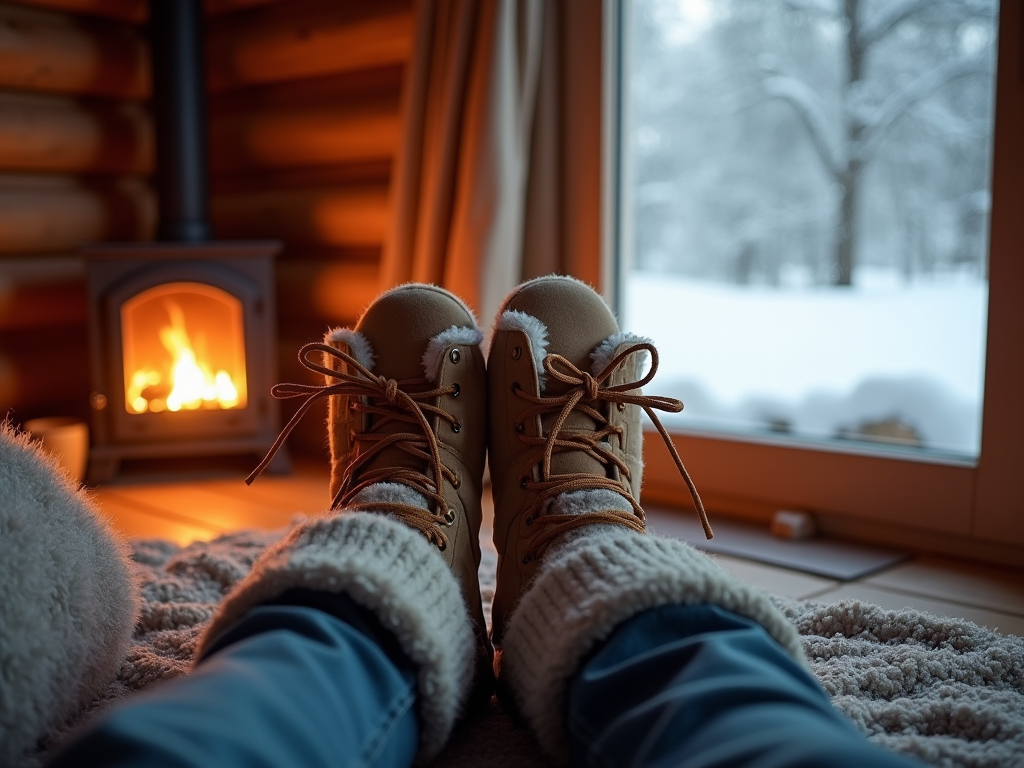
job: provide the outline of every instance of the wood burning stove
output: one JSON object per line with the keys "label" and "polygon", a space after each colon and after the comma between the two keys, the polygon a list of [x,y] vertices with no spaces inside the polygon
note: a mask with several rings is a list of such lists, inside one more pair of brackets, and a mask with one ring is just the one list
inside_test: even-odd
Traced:
{"label": "wood burning stove", "polygon": [[279,422],[277,404],[268,394],[274,378],[276,345],[273,260],[281,248],[277,242],[210,242],[207,220],[205,118],[202,73],[201,3],[197,0],[152,0],[149,9],[153,63],[153,104],[156,133],[160,242],[108,244],[84,248],[90,302],[89,336],[93,418],[93,434],[88,481],[95,483],[111,479],[124,459],[259,453],[266,451],[274,440]]}
{"label": "wood burning stove", "polygon": [[275,375],[275,310],[273,296],[273,259],[281,246],[275,243],[197,243],[107,244],[83,249],[87,264],[90,316],[89,334],[94,437],[88,479],[94,483],[111,479],[123,459],[264,452],[274,440],[279,422],[277,403],[268,395]]}

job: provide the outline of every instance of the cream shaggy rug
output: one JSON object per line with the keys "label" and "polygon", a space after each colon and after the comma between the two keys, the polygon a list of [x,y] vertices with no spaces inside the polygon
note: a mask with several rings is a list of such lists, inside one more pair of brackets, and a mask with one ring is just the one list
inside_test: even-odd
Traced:
{"label": "cream shaggy rug", "polygon": [[[839,709],[848,715],[874,742],[940,766],[1024,766],[1024,638],[1003,636],[966,621],[911,611],[890,611],[855,601],[824,604],[779,600],[779,605],[798,627],[813,670]],[[280,534],[243,532],[182,548],[165,540],[135,541],[131,548],[143,578],[143,605],[132,648],[117,677],[99,698],[48,739],[30,765],[34,765],[97,712],[143,688],[183,674],[189,666],[199,633],[223,595],[246,574],[260,551]],[[434,765],[443,768],[478,766],[544,766],[544,761],[528,732],[494,704],[462,725]],[[481,569],[485,605],[493,594],[494,552],[486,549]]]}

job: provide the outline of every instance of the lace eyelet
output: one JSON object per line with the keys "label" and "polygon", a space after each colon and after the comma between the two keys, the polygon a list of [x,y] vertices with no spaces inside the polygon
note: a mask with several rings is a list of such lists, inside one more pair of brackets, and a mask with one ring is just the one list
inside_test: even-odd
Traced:
{"label": "lace eyelet", "polygon": [[436,545],[438,549],[441,553],[445,551],[447,547],[447,543],[443,541]]}
{"label": "lace eyelet", "polygon": [[626,404],[622,402],[618,402],[620,403],[617,403],[617,408],[619,412],[624,412],[626,409]]}
{"label": "lace eyelet", "polygon": [[461,485],[461,479],[457,476],[452,479],[451,484],[454,489],[459,489]]}
{"label": "lace eyelet", "polygon": [[519,360],[522,354],[522,347],[518,346],[513,347],[511,355],[513,360]]}
{"label": "lace eyelet", "polygon": [[517,393],[520,389],[520,384],[517,382],[513,382],[511,386],[511,389],[512,393]]}
{"label": "lace eyelet", "polygon": [[529,478],[525,476],[521,478],[520,477],[520,482],[519,484],[520,488],[525,490],[527,487],[529,479]]}
{"label": "lace eyelet", "polygon": [[532,525],[534,521],[534,516],[531,514],[526,517],[524,522],[527,527],[532,526]]}
{"label": "lace eyelet", "polygon": [[461,359],[461,353],[458,348],[454,348],[450,351],[449,358],[453,364],[458,364]]}
{"label": "lace eyelet", "polygon": [[455,421],[451,426],[453,433],[458,433],[462,430],[462,425],[460,421]]}
{"label": "lace eyelet", "polygon": [[515,430],[516,432],[521,434],[525,432],[525,423],[517,423],[519,424],[515,424]]}
{"label": "lace eyelet", "polygon": [[461,392],[460,387],[458,383],[453,383],[454,392],[450,395],[454,398],[458,398]]}
{"label": "lace eyelet", "polygon": [[531,562],[532,558],[529,554],[524,554],[522,558],[522,563],[524,564],[528,564]]}
{"label": "lace eyelet", "polygon": [[454,524],[456,518],[456,514],[454,510],[449,508],[447,512],[443,517],[444,520],[447,526],[450,527]]}

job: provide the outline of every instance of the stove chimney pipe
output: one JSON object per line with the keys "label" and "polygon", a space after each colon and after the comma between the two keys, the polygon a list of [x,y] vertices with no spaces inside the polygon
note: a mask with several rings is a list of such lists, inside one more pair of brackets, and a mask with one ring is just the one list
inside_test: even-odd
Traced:
{"label": "stove chimney pipe", "polygon": [[152,72],[152,99],[156,138],[156,182],[159,206],[158,240],[191,243],[209,241],[207,178],[206,122],[204,89],[203,22],[201,0],[149,0],[149,14]]}

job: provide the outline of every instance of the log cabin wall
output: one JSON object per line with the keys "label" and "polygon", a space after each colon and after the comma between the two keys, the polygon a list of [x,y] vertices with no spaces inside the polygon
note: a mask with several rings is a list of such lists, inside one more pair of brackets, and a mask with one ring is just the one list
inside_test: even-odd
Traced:
{"label": "log cabin wall", "polygon": [[[411,0],[207,0],[208,113],[210,122],[211,200],[213,230],[218,238],[271,238],[283,240],[286,249],[278,261],[279,368],[283,381],[312,380],[295,360],[300,344],[321,339],[327,327],[352,323],[377,292],[379,259],[386,226],[388,189],[392,160],[399,142],[399,101],[403,73],[412,50],[413,24]],[[289,442],[293,449],[322,450],[324,444],[323,409],[309,414]],[[286,419],[294,409],[294,401],[281,404]]]}
{"label": "log cabin wall", "polygon": [[[212,228],[216,239],[281,239],[286,247],[277,264],[280,368],[283,380],[308,379],[294,360],[301,343],[319,339],[328,326],[351,323],[376,292],[392,160],[398,144],[400,88],[413,37],[412,0],[207,0],[207,70]],[[80,245],[96,241],[152,239],[156,207],[152,192],[153,134],[147,102],[149,87],[144,0],[0,0],[0,408],[16,422],[39,415],[87,415],[86,303],[83,266],[76,252]],[[323,421],[311,414],[292,447],[323,450]]]}
{"label": "log cabin wall", "polygon": [[29,3],[0,2],[0,410],[17,422],[38,415],[87,415],[88,376],[84,271],[76,252],[80,244],[100,240],[148,239],[153,231],[154,207],[151,186],[152,131],[145,105],[149,87],[147,48],[141,31],[144,3],[131,0],[39,0]]}

